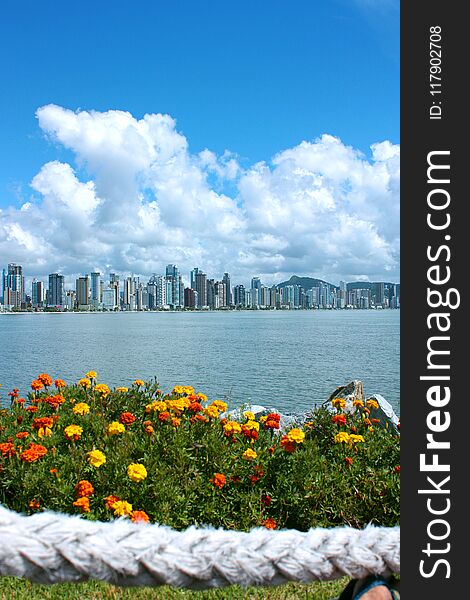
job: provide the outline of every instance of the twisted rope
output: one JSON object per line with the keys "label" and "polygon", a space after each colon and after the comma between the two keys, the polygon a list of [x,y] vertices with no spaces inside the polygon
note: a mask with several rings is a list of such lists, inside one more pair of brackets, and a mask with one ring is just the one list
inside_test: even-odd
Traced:
{"label": "twisted rope", "polygon": [[132,523],[124,518],[105,523],[88,521],[76,516],[47,512],[26,516],[11,511],[0,506],[0,575],[22,577],[38,583],[76,582],[96,579],[122,586],[156,586],[165,584],[196,590],[233,585],[277,585],[292,581],[307,583],[316,580],[330,580],[345,576],[360,578],[372,573],[386,576],[399,571],[399,529],[369,526],[362,530],[345,527],[326,529],[312,529],[307,532],[292,530],[273,531],[258,527],[246,533],[219,529],[191,527],[181,533],[165,526]]}

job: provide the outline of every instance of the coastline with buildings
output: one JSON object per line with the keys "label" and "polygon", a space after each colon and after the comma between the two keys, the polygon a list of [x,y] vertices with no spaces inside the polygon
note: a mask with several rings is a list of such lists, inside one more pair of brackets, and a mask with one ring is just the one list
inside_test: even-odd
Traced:
{"label": "coastline with buildings", "polygon": [[166,265],[165,274],[152,274],[145,283],[142,277],[131,275],[123,277],[111,271],[106,278],[98,271],[75,278],[75,287],[65,285],[65,275],[58,273],[48,274],[48,285],[34,277],[27,291],[22,265],[11,263],[2,272],[2,284],[0,300],[0,312],[7,313],[30,312],[92,312],[202,310],[257,310],[322,309],[400,309],[400,284],[385,282],[340,282],[338,286],[316,278],[293,276],[287,281],[269,286],[263,285],[260,277],[253,276],[249,287],[242,284],[233,285],[229,273],[225,272],[221,280],[211,278],[199,268],[194,268],[189,275],[189,285],[185,285],[182,275],[177,266],[173,264]]}

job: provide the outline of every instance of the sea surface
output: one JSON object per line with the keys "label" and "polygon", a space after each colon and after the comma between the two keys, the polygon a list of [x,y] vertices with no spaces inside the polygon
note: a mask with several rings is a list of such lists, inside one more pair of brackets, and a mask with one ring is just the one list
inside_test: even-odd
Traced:
{"label": "sea surface", "polygon": [[19,386],[22,396],[28,393],[31,380],[44,371],[73,384],[90,369],[98,371],[98,380],[111,386],[128,385],[136,378],[147,380],[155,377],[164,391],[170,391],[174,384],[191,385],[211,398],[229,399],[230,409],[246,403],[258,404],[287,413],[302,412],[326,400],[335,388],[357,378],[363,381],[366,394],[380,393],[400,415],[399,360],[400,310],[319,310],[314,311],[146,312],[124,313],[0,314],[0,402],[6,404],[8,390]]}

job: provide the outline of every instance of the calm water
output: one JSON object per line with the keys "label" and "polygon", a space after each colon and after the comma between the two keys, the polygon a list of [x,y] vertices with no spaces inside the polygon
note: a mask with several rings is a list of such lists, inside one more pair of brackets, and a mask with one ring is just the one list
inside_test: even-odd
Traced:
{"label": "calm water", "polygon": [[231,408],[246,402],[258,403],[287,412],[307,410],[316,402],[323,402],[335,388],[354,379],[362,379],[367,394],[380,393],[388,400],[399,415],[399,310],[378,311],[312,311],[173,313],[22,314],[18,315],[0,315],[0,382],[3,386],[0,396],[5,402],[7,390],[19,386],[23,395],[28,392],[30,381],[42,371],[74,383],[90,369],[96,370],[100,381],[112,386],[129,384],[136,378],[147,380],[155,376],[165,392],[177,384],[192,385],[213,399],[229,395]]}

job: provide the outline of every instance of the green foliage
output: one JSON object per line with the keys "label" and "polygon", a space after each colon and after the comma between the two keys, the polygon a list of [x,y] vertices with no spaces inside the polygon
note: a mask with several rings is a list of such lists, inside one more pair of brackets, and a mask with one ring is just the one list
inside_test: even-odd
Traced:
{"label": "green foliage", "polygon": [[[156,382],[137,382],[129,389],[107,390],[93,378],[53,391],[51,384],[28,396],[24,403],[15,392],[11,394],[11,407],[0,412],[0,503],[18,512],[29,513],[47,509],[105,521],[120,516],[106,498],[112,495],[131,504],[133,511],[145,511],[151,521],[182,530],[191,525],[223,527],[227,529],[246,530],[262,525],[305,531],[312,527],[351,526],[362,527],[369,523],[386,526],[398,525],[399,520],[399,438],[396,432],[370,423],[367,408],[357,407],[355,414],[344,415],[343,423],[331,420],[344,412],[316,409],[301,427],[283,435],[258,420],[255,424],[243,416],[234,433],[227,430],[226,420],[221,420],[214,405],[188,387],[177,387],[169,394],[163,395]],[[48,452],[28,463],[24,453],[31,443],[43,446]],[[130,464],[144,465],[147,475],[142,481],[134,481],[127,475]],[[107,461],[99,466],[90,465],[88,453],[94,450],[103,452]],[[78,439],[68,439],[64,431],[70,425],[79,425],[83,429]],[[93,493],[85,495],[75,488],[83,480],[93,485]],[[114,422],[123,422],[122,432],[112,435],[107,428]],[[79,403],[88,404],[89,413],[76,415]],[[341,432],[354,438],[341,442],[334,438]],[[248,448],[256,452],[256,457],[243,456]],[[74,505],[80,495],[85,499],[85,505]],[[38,427],[52,417],[49,427]],[[129,510],[127,515],[134,519],[138,514]]]}

